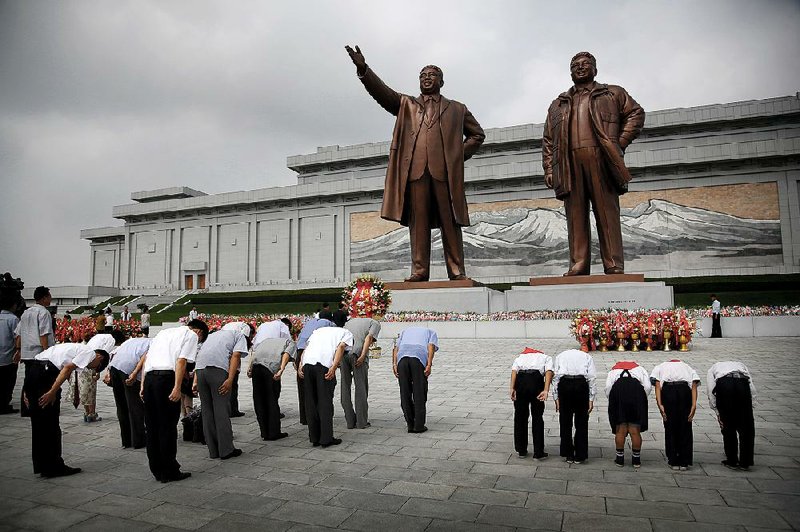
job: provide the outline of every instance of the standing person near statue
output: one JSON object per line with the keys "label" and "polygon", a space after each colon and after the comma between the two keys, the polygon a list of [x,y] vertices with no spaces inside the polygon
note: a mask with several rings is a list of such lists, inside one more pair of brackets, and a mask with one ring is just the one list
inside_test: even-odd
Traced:
{"label": "standing person near statue", "polygon": [[439,93],[444,83],[442,69],[433,65],[425,66],[419,74],[420,95],[416,97],[398,93],[389,87],[369,68],[359,47],[345,46],[347,51],[356,67],[358,76],[368,92],[383,108],[396,117],[385,183],[381,217],[409,227],[412,262],[411,276],[405,281],[418,282],[429,280],[430,268],[431,228],[440,228],[445,261],[449,279],[454,280],[466,279],[461,227],[470,225],[464,185],[464,162],[473,156],[485,139],[484,131],[464,104],[446,98]]}
{"label": "standing person near statue", "polygon": [[18,413],[19,409],[13,408],[11,401],[17,377],[20,351],[14,334],[20,319],[15,315],[20,298],[19,291],[4,287],[0,287],[0,415]]}
{"label": "standing person near statue", "polygon": [[740,362],[732,361],[716,362],[708,371],[707,382],[707,390],[710,406],[716,412],[718,422],[722,432],[724,449],[726,458],[721,464],[731,469],[748,470],[753,464],[755,433],[753,406],[756,396],[756,390],[748,368]]}
{"label": "standing person near statue", "polygon": [[438,335],[434,330],[421,327],[411,327],[404,330],[399,336],[393,351],[393,372],[398,381],[400,390],[401,406],[407,426],[407,433],[422,433],[427,431],[426,422],[426,407],[428,388],[428,379],[431,374],[434,355],[439,348],[438,343]]}
{"label": "standing person near statue", "polygon": [[[570,349],[557,355],[554,363],[553,394],[556,410],[559,414],[560,436],[560,454],[567,463],[581,464],[588,459],[588,424],[589,416],[593,409],[596,392],[596,371],[593,357],[587,353],[576,349]],[[573,421],[575,431],[573,436]]]}
{"label": "standing person near statue", "polygon": [[[381,329],[380,323],[372,318],[352,318],[344,324],[344,328],[350,331],[354,337],[353,346],[347,351],[342,359],[340,373],[342,381],[341,396],[341,403],[343,408],[348,429],[358,428],[363,429],[370,426],[368,419],[368,394],[369,348],[377,339]],[[353,382],[355,382],[355,409],[353,406],[351,390]]]}
{"label": "standing person near statue", "polygon": [[149,337],[150,321],[150,315],[148,306],[144,305],[141,310],[140,319],[140,329],[144,337]]}
{"label": "standing person near statue", "polygon": [[[20,359],[25,366],[25,376],[26,380],[36,355],[55,345],[55,338],[51,315],[47,308],[52,300],[49,288],[40,285],[34,291],[35,303],[23,312],[15,332],[17,345],[20,353]],[[21,401],[21,413],[22,417],[28,417],[28,407]],[[23,395],[25,385],[23,381]]]}
{"label": "standing person near statue", "polygon": [[514,404],[514,446],[520,458],[528,456],[528,419],[530,415],[533,449],[533,459],[540,460],[545,458],[549,455],[544,450],[544,428],[543,413],[553,375],[553,359],[540,351],[526,347],[513,363],[510,385],[510,397]]}
{"label": "standing person near statue", "polygon": [[234,381],[238,376],[242,359],[248,355],[250,343],[255,332],[252,326],[241,322],[237,328],[223,329],[210,334],[198,352],[193,383],[193,391],[199,391],[204,435],[210,458],[224,460],[242,455],[242,450],[234,447],[232,426],[230,420],[232,416],[232,405],[228,395],[232,390]]}
{"label": "standing person near statue", "polygon": [[155,479],[163,483],[184,480],[192,475],[188,472],[181,472],[177,458],[177,426],[180,413],[181,385],[186,369],[187,362],[195,362],[199,343],[204,342],[208,334],[208,328],[205,322],[198,320],[191,320],[186,326],[164,329],[154,337],[144,358],[141,392],[145,407],[146,443],[149,467]]}
{"label": "standing person near statue", "polygon": [[347,348],[353,346],[353,336],[349,330],[333,326],[318,328],[312,333],[300,358],[299,367],[299,376],[304,382],[306,415],[310,440],[313,446],[327,447],[340,444],[342,440],[333,436],[333,400],[336,384],[336,371]]}
{"label": "standing person near statue", "polygon": [[[59,423],[61,396],[61,387],[76,368],[80,370],[91,369],[101,372],[109,362],[109,353],[105,350],[93,349],[87,345],[74,343],[63,343],[49,348],[38,354],[30,363],[30,370],[26,372],[23,395],[23,401],[28,404],[31,427],[33,472],[47,478],[66,476],[78,473],[82,470],[65,465],[62,456],[62,434]],[[106,344],[107,349],[113,347],[113,340]]]}
{"label": "standing person near statue", "polygon": [[657,404],[662,417],[665,429],[665,452],[669,466],[674,470],[686,470],[693,465],[693,439],[692,422],[696,411],[698,388],[700,381],[698,374],[691,366],[681,360],[673,359],[656,366],[651,373],[651,380],[655,385],[655,391]]}
{"label": "standing person near statue", "polygon": [[620,215],[619,196],[627,191],[631,175],[624,162],[624,153],[629,144],[639,136],[645,121],[644,109],[621,87],[594,82],[597,71],[595,57],[588,52],[580,52],[573,57],[569,65],[574,86],[560,95],[550,105],[544,126],[542,156],[545,185],[554,190],[557,198],[563,200],[567,223],[570,258],[570,266],[565,276],[588,275],[591,267],[589,205],[594,212],[603,267],[606,274],[624,274],[624,259]]}
{"label": "standing person near statue", "polygon": [[712,327],[711,338],[722,338],[721,321],[721,304],[716,295],[711,294],[711,298],[712,302],[711,306],[712,318]]}
{"label": "standing person near statue", "polygon": [[624,450],[626,438],[630,435],[632,456],[632,466],[637,469],[641,467],[641,461],[642,433],[648,431],[648,404],[647,397],[651,389],[651,383],[647,371],[635,361],[619,361],[612,368],[607,377],[605,391],[608,398],[608,416],[611,429],[615,436],[615,464],[620,467],[624,466]]}
{"label": "standing person near statue", "polygon": [[297,373],[296,377],[300,423],[303,425],[307,425],[305,393],[305,388],[300,364],[300,360],[311,336],[316,329],[324,327],[335,327],[335,323],[330,320],[322,318],[311,318],[305,322],[297,339],[297,355],[293,362]]}

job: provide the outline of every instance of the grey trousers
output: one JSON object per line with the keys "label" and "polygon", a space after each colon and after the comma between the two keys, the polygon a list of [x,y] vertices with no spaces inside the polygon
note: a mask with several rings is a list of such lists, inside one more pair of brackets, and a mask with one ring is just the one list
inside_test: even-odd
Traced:
{"label": "grey trousers", "polygon": [[[365,358],[364,362],[360,367],[356,367],[356,361],[359,355],[354,353],[345,353],[340,364],[341,388],[341,403],[344,411],[347,427],[361,429],[366,428],[368,421],[368,381],[369,357]],[[351,388],[353,381],[355,381],[355,411],[352,403]]]}
{"label": "grey trousers", "polygon": [[210,458],[217,458],[226,456],[234,451],[232,426],[230,421],[231,409],[231,401],[228,395],[223,396],[219,394],[218,389],[227,378],[228,371],[214,367],[207,367],[197,371],[198,379],[198,390],[201,401],[201,409],[203,424],[203,430]]}

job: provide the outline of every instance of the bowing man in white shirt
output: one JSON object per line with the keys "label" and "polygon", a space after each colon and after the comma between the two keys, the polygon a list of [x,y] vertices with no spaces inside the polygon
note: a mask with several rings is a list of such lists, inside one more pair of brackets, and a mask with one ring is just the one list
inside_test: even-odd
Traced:
{"label": "bowing man in white shirt", "polygon": [[753,465],[755,432],[753,410],[753,406],[756,396],[756,390],[748,368],[742,362],[730,361],[716,362],[708,371],[707,390],[710,406],[716,413],[723,437],[724,450],[726,458],[721,464],[732,469],[747,470]]}
{"label": "bowing man in white shirt", "polygon": [[633,467],[637,469],[641,467],[641,452],[642,440],[641,433],[648,430],[648,405],[647,396],[652,388],[647,371],[634,361],[619,361],[612,368],[607,377],[605,391],[609,400],[608,409],[608,414],[611,430],[615,435],[616,454],[615,464],[620,467],[624,467],[624,449],[626,437],[630,434]]}
{"label": "bowing man in white shirt", "polygon": [[[582,463],[588,459],[588,425],[589,415],[593,409],[593,405],[596,392],[596,371],[592,356],[578,349],[569,349],[557,355],[554,366],[553,393],[557,412],[559,412],[560,436],[560,454],[567,463]],[[573,418],[575,431],[573,440]]]}
{"label": "bowing man in white shirt", "polygon": [[208,326],[202,320],[191,320],[187,325],[162,330],[153,339],[144,360],[141,392],[145,407],[146,441],[147,453],[150,470],[157,480],[163,483],[182,480],[192,475],[187,472],[182,472],[176,458],[177,452],[177,426],[180,415],[181,385],[186,369],[187,362],[195,362],[199,343],[205,340],[208,334]]}
{"label": "bowing man in white shirt", "polygon": [[232,389],[234,379],[238,374],[242,359],[248,355],[249,345],[255,330],[248,324],[243,323],[237,330],[225,329],[210,334],[198,352],[192,389],[199,392],[202,406],[201,410],[205,440],[209,450],[209,458],[220,458],[224,460],[242,455],[242,450],[234,447],[231,422],[232,406],[228,395]]}
{"label": "bowing man in white shirt", "polygon": [[514,405],[514,446],[521,459],[528,455],[528,417],[531,416],[531,429],[534,453],[532,457],[536,460],[545,459],[548,455],[544,450],[544,430],[543,413],[553,375],[553,359],[540,351],[526,347],[518,357],[513,361],[510,385],[510,395]]}
{"label": "bowing man in white shirt", "polygon": [[[230,417],[241,417],[246,416],[244,412],[240,411],[239,407],[238,394],[239,388],[238,384],[239,378],[239,370],[237,370],[233,381],[231,390],[229,394],[229,399],[231,403],[231,413]],[[250,346],[253,340],[254,333],[250,324],[243,322],[230,322],[223,326],[221,330],[228,330],[239,331],[248,338],[248,346]]]}
{"label": "bowing man in white shirt", "polygon": [[299,364],[299,375],[304,384],[306,418],[309,431],[309,438],[313,445],[325,447],[340,444],[342,440],[333,437],[333,400],[336,384],[336,371],[347,348],[352,347],[354,339],[352,333],[346,329],[337,327],[320,327],[312,333],[301,356]]}
{"label": "bowing man in white shirt", "polygon": [[657,365],[651,373],[651,382],[655,383],[656,400],[665,426],[665,452],[667,456],[668,464],[673,470],[687,470],[693,463],[693,441],[692,422],[696,411],[698,387],[700,382],[697,372],[690,366],[681,360],[674,359]]}
{"label": "bowing man in white shirt", "polygon": [[49,478],[70,475],[80,472],[81,468],[73,468],[65,465],[61,455],[62,449],[62,435],[59,423],[61,396],[61,387],[76,368],[83,370],[88,369],[102,371],[108,363],[109,355],[107,351],[89,347],[83,344],[66,343],[53,346],[36,355],[25,375],[23,398],[29,409],[31,424],[33,473]]}

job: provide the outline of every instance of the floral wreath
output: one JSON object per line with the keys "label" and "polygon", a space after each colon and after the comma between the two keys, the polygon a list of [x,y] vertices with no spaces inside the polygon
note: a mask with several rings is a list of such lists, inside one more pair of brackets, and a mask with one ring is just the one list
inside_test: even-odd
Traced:
{"label": "floral wreath", "polygon": [[382,317],[387,313],[391,302],[391,291],[386,288],[384,283],[380,278],[370,275],[360,275],[346,286],[341,297],[348,308],[350,316],[355,317]]}

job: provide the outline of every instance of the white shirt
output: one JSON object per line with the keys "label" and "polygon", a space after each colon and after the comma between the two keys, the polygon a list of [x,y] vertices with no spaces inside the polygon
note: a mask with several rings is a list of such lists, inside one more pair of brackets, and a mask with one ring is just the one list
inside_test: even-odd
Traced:
{"label": "white shirt", "polygon": [[253,342],[253,347],[255,347],[266,339],[274,339],[283,338],[287,339],[291,338],[289,327],[280,320],[274,320],[272,321],[263,323],[258,326]]}
{"label": "white shirt", "polygon": [[199,313],[194,309],[190,311],[188,315],[189,320],[197,319],[199,315]]}
{"label": "white shirt", "polygon": [[628,370],[622,369],[613,369],[609,371],[606,382],[605,389],[606,396],[608,397],[614,384],[620,377],[624,371],[628,371],[632,377],[638,380],[642,385],[646,394],[649,395],[652,387],[648,373],[643,367],[637,365],[636,367]]}
{"label": "white shirt", "polygon": [[231,322],[224,325],[220,330],[233,331],[238,332],[246,337],[248,337],[250,333],[250,327],[248,323],[242,322]]}
{"label": "white shirt", "polygon": [[230,360],[234,352],[238,352],[243,359],[248,354],[247,339],[239,330],[226,330],[222,329],[209,335],[207,339],[202,345],[197,355],[196,364],[196,370],[201,370],[210,367],[215,367],[228,371],[230,364]]}
{"label": "white shirt", "polygon": [[124,311],[121,314],[121,320],[124,321],[130,321],[131,317],[131,313],[130,311],[126,311],[122,310]]}
{"label": "white shirt", "polygon": [[77,367],[84,370],[94,359],[96,355],[95,350],[85,344],[69,343],[62,343],[49,348],[36,356],[35,360],[48,361],[60,370],[68,363],[72,363]]}
{"label": "white shirt", "polygon": [[596,394],[596,371],[594,361],[591,355],[576,349],[570,349],[561,353],[555,358],[554,367],[554,377],[552,383],[553,397],[554,401],[558,399],[558,385],[561,377],[566,375],[573,376],[584,376],[589,384],[589,399],[593,401]]}
{"label": "white shirt", "polygon": [[110,354],[114,351],[115,346],[116,342],[114,338],[111,334],[97,334],[88,340],[86,345],[93,350],[102,350]]}
{"label": "white shirt", "polygon": [[662,382],[686,382],[691,389],[694,382],[701,382],[697,373],[691,366],[680,360],[673,360],[665,362],[656,366],[651,373],[651,382],[659,381]]}
{"label": "white shirt", "polygon": [[712,313],[719,314],[721,309],[721,303],[717,300],[713,300],[711,305],[712,309]]}
{"label": "white shirt", "polygon": [[735,372],[739,372],[748,377],[752,402],[754,403],[756,399],[756,390],[750,373],[748,369],[743,363],[734,361],[725,361],[715,363],[709,370],[707,376],[707,391],[710,407],[716,411],[716,395],[713,393],[718,379]]}
{"label": "white shirt", "polygon": [[[122,345],[118,347],[108,367],[115,368],[128,375],[133,371],[141,358],[148,350],[151,342],[149,338],[132,338],[125,341]],[[140,377],[137,374],[137,379]]]}
{"label": "white shirt", "polygon": [[306,348],[302,356],[302,361],[303,365],[308,364],[314,365],[319,363],[325,367],[330,368],[333,362],[336,350],[342,342],[348,347],[352,347],[354,340],[352,333],[347,329],[336,327],[322,327],[313,331],[310,337]]}
{"label": "white shirt", "polygon": [[52,317],[46,308],[38,304],[34,304],[24,311],[15,329],[15,336],[20,337],[21,347],[21,360],[31,360],[43,351],[40,341],[40,337],[45,335],[47,336],[48,348],[56,344],[52,323]]}
{"label": "white shirt", "polygon": [[185,325],[160,331],[152,340],[146,358],[143,372],[148,372],[154,370],[174,370],[178,359],[183,358],[190,362],[195,361],[199,341],[199,337],[193,330]]}
{"label": "white shirt", "polygon": [[143,328],[149,328],[150,326],[150,314],[148,313],[142,313],[140,316],[140,327]]}
{"label": "white shirt", "polygon": [[540,372],[544,376],[547,371],[553,371],[554,365],[552,357],[546,355],[542,353],[526,353],[524,354],[520,354],[514,361],[511,368],[513,371],[528,370],[535,370]]}
{"label": "white shirt", "polygon": [[113,314],[106,314],[105,317],[105,326],[108,327],[113,327],[113,325],[114,319]]}

